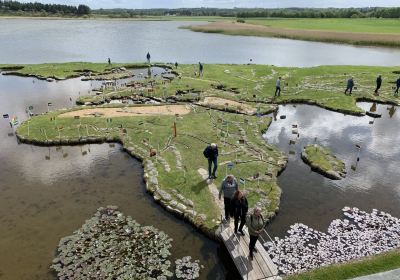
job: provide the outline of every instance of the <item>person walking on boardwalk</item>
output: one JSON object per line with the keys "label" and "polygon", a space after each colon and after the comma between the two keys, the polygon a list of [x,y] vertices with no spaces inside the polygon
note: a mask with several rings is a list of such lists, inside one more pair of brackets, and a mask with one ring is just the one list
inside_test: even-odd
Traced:
{"label": "person walking on boardwalk", "polygon": [[200,61],[199,64],[199,78],[201,76],[202,77],[203,76],[204,66]]}
{"label": "person walking on boardwalk", "polygon": [[[236,191],[233,197],[231,202],[233,210],[234,220],[234,231],[236,235],[238,232],[242,235],[244,235],[243,228],[246,222],[246,217],[248,210],[248,203],[247,199],[244,194],[240,191]],[[240,226],[239,223],[239,219],[240,221]]]}
{"label": "person walking on boardwalk", "polygon": [[151,59],[151,56],[149,52],[148,52],[146,56],[147,60],[147,63],[150,63]]}
{"label": "person walking on boardwalk", "polygon": [[276,82],[276,90],[274,96],[280,96],[281,90],[281,77],[279,77]]}
{"label": "person walking on boardwalk", "polygon": [[249,252],[250,252],[249,256],[252,261],[253,258],[253,252],[258,252],[255,248],[256,243],[260,235],[266,224],[266,223],[261,213],[261,209],[259,207],[255,207],[252,214],[247,215],[246,220],[246,224],[248,228],[250,237],[249,248]]}
{"label": "person walking on boardwalk", "polygon": [[347,85],[346,89],[344,93],[347,94],[348,90],[350,95],[352,94],[352,92],[354,85],[354,81],[352,76],[349,80],[348,78]]}
{"label": "person walking on boardwalk", "polygon": [[396,90],[395,90],[394,94],[397,98],[399,90],[400,86],[400,76],[396,81]]}
{"label": "person walking on boardwalk", "polygon": [[378,95],[378,92],[382,84],[382,79],[381,75],[379,75],[376,80],[376,88],[374,93],[376,94],[374,95]]}
{"label": "person walking on boardwalk", "polygon": [[211,144],[207,146],[203,152],[204,156],[208,159],[208,179],[214,179],[218,177],[216,177],[216,173],[218,166],[218,148],[216,144],[215,143],[211,143]]}
{"label": "person walking on boardwalk", "polygon": [[223,193],[224,199],[225,221],[229,221],[231,216],[232,218],[234,213],[233,214],[232,200],[234,195],[237,190],[238,192],[238,185],[237,181],[233,175],[228,175],[224,180],[221,185],[220,191],[219,194],[219,198],[221,201],[221,197]]}

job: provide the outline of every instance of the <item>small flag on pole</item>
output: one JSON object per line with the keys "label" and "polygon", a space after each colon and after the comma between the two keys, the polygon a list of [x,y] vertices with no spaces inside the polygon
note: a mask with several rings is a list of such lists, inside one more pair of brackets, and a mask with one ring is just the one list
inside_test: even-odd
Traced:
{"label": "small flag on pole", "polygon": [[245,179],[244,178],[240,178],[239,180],[241,184],[245,184]]}
{"label": "small flag on pole", "polygon": [[52,103],[50,102],[46,105],[48,106],[52,106]]}
{"label": "small flag on pole", "polygon": [[17,126],[19,123],[18,119],[15,115],[11,120],[11,124],[14,126]]}
{"label": "small flag on pole", "polygon": [[3,118],[6,119],[10,118],[9,117],[9,114],[3,114]]}

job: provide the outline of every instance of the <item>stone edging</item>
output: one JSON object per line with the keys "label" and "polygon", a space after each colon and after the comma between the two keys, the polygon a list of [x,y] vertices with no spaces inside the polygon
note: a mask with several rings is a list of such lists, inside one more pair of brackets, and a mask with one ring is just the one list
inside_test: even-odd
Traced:
{"label": "stone edging", "polygon": [[301,157],[304,162],[311,167],[312,170],[330,179],[335,180],[340,180],[344,178],[345,177],[340,176],[339,172],[335,171],[332,170],[332,172],[324,170],[319,166],[313,163],[308,157],[306,151],[305,153],[305,148],[304,148],[301,154]]}
{"label": "stone edging", "polygon": [[198,214],[193,210],[189,210],[186,206],[181,203],[178,203],[174,206],[169,203],[172,199],[171,195],[158,187],[158,180],[154,175],[157,171],[154,166],[152,161],[149,158],[145,159],[141,152],[133,147],[126,148],[123,143],[119,138],[109,137],[84,137],[72,139],[51,140],[43,141],[36,139],[28,139],[16,133],[17,139],[22,143],[40,146],[75,145],[95,144],[112,143],[117,143],[122,145],[124,151],[142,163],[144,170],[144,177],[143,177],[146,187],[147,192],[151,194],[156,202],[162,206],[167,211],[184,220],[194,226],[198,230],[212,240],[221,241],[218,232],[218,228],[210,229],[204,226],[204,215]]}

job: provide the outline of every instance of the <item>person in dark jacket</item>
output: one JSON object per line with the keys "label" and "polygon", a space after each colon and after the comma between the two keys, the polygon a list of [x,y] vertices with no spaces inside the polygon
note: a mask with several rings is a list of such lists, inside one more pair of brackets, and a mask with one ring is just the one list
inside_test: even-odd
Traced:
{"label": "person in dark jacket", "polygon": [[[209,179],[213,179],[217,178],[216,173],[218,166],[218,159],[217,161],[218,155],[218,148],[216,144],[214,143],[212,143],[206,147],[203,153],[204,155],[208,160],[208,169]],[[212,165],[214,165],[213,167],[212,169]]]}
{"label": "person in dark jacket", "polygon": [[394,93],[395,96],[398,96],[398,94],[400,86],[400,77],[399,77],[396,82],[396,89]]}
{"label": "person in dark jacket", "polygon": [[219,198],[220,200],[223,193],[224,198],[225,218],[226,221],[230,221],[230,217],[233,217],[233,214],[232,199],[236,191],[238,191],[238,184],[234,176],[232,175],[228,175],[224,180],[221,185],[220,191],[219,194]]}
{"label": "person in dark jacket", "polygon": [[203,65],[200,61],[199,63],[199,78],[201,76],[202,78],[203,74],[204,66]]}
{"label": "person in dark jacket", "polygon": [[381,75],[379,75],[376,80],[376,84],[375,95],[378,95],[378,92],[382,84],[382,79]]}
{"label": "person in dark jacket", "polygon": [[276,90],[274,96],[280,96],[281,90],[281,77],[279,77],[276,81]]}
{"label": "person in dark jacket", "polygon": [[[232,199],[231,203],[233,211],[234,219],[234,231],[236,235],[238,232],[242,235],[244,235],[243,228],[246,222],[246,217],[248,210],[248,202],[244,194],[240,191],[236,191]],[[239,219],[240,221],[240,226],[239,223]],[[238,227],[239,224],[239,229]]]}
{"label": "person in dark jacket", "polygon": [[255,207],[253,213],[252,213],[246,217],[246,224],[248,228],[250,237],[249,248],[249,252],[250,252],[249,256],[252,261],[253,258],[253,252],[256,252],[255,246],[259,236],[264,228],[266,224],[266,223],[261,213],[261,209],[259,207]]}
{"label": "person in dark jacket", "polygon": [[151,58],[151,56],[149,52],[148,52],[146,56],[148,64],[149,62],[150,64]]}
{"label": "person in dark jacket", "polygon": [[347,86],[345,92],[343,93],[347,94],[348,90],[350,95],[352,94],[352,92],[354,85],[353,77],[351,77],[347,82]]}

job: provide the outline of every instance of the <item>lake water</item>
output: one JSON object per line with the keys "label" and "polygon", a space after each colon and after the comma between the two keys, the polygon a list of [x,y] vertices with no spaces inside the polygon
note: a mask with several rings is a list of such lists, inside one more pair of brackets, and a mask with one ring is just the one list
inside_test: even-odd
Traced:
{"label": "lake water", "polygon": [[[94,214],[99,207],[110,205],[118,205],[123,213],[132,217],[143,225],[152,225],[164,231],[174,240],[172,250],[172,260],[188,255],[200,260],[205,267],[202,273],[202,279],[225,279],[226,275],[233,279],[237,276],[235,271],[229,273],[226,268],[232,266],[225,250],[221,249],[219,245],[197,232],[189,225],[167,213],[153,201],[152,197],[146,193],[143,181],[143,171],[140,163],[124,153],[119,145],[111,147],[107,144],[56,148],[38,147],[18,143],[6,119],[0,119],[0,156],[1,160],[0,179],[0,279],[13,280],[54,279],[48,270],[60,238],[69,235]],[[66,81],[50,83],[29,78],[23,78],[0,75],[0,112],[18,116],[20,122],[26,118],[25,108],[32,105],[34,113],[46,112],[48,102],[53,103],[52,110],[70,106],[79,95],[91,90],[91,83],[74,79]]]}
{"label": "lake water", "polygon": [[116,20],[110,21],[88,20],[46,20],[14,19],[0,19],[0,63],[33,63],[79,61],[105,62],[109,56],[113,61],[124,62],[143,62],[148,51],[151,53],[153,61],[165,62],[196,63],[200,61],[207,63],[249,63],[250,59],[256,64],[269,64],[281,66],[352,65],[371,65],[388,66],[399,65],[400,57],[400,49],[395,49],[375,47],[364,47],[274,38],[249,37],[199,33],[178,28],[181,26],[206,23],[192,22],[144,21],[130,21]]}
{"label": "lake water", "polygon": [[[396,107],[385,105],[376,105],[376,112],[382,114],[382,118],[373,121],[371,117],[356,117],[328,111],[314,106],[304,105],[288,105],[279,107],[279,112],[277,118],[266,133],[265,138],[287,154],[291,151],[296,153],[289,155],[289,165],[279,178],[279,184],[283,191],[279,215],[267,229],[274,235],[283,236],[291,224],[301,222],[324,232],[333,219],[341,218],[341,210],[344,206],[357,207],[369,212],[374,208],[390,213],[396,217],[400,217],[400,174],[399,170],[400,148],[400,135],[398,131],[400,124],[400,110]],[[328,179],[310,169],[301,159],[301,152],[304,146],[316,143],[330,148],[336,156],[345,162],[348,174],[345,179],[338,181]],[[364,110],[368,110],[372,107],[370,103],[358,103]],[[298,125],[299,137],[292,133],[292,125]],[[358,148],[354,145],[361,145],[360,160],[357,164]],[[290,140],[296,140],[296,145],[289,145]],[[286,115],[286,119],[280,119],[280,115]],[[356,167],[355,172],[350,166]]]}

